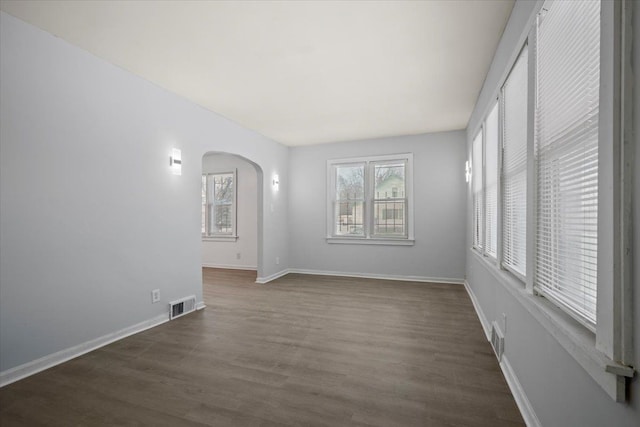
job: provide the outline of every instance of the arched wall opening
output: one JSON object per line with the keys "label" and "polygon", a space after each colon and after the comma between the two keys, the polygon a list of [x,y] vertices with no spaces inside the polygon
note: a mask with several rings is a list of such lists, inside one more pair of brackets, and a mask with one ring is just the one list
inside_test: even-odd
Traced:
{"label": "arched wall opening", "polygon": [[204,221],[210,221],[210,209],[205,209],[204,202],[202,210],[203,232],[201,258],[203,267],[226,268],[249,270],[257,270],[257,276],[261,277],[263,262],[262,256],[263,238],[263,174],[262,169],[259,165],[243,156],[228,152],[214,151],[207,151],[202,157],[202,172],[204,180],[209,179],[211,184],[214,175],[220,178],[230,176],[225,174],[233,174],[234,176],[233,226],[233,231],[224,228],[225,234],[204,236]]}

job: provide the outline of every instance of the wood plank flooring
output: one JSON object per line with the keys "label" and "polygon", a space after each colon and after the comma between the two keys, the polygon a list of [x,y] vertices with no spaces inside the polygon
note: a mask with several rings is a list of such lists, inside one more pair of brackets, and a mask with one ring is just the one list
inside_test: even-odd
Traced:
{"label": "wood plank flooring", "polygon": [[28,378],[0,389],[0,426],[103,426],[107,425],[182,426],[521,426],[524,424],[463,286],[290,274],[266,285],[254,284],[255,272],[224,270],[204,268],[205,309],[125,339]]}

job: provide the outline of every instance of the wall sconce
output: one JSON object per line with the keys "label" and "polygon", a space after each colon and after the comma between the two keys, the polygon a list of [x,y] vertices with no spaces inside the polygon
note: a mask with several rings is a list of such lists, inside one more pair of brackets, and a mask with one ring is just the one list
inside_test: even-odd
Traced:
{"label": "wall sconce", "polygon": [[471,178],[471,166],[469,161],[467,160],[465,163],[465,178],[467,183],[469,183]]}
{"label": "wall sconce", "polygon": [[276,188],[276,191],[279,187],[279,177],[276,173],[273,177],[272,183],[275,190]]}
{"label": "wall sconce", "polygon": [[181,157],[181,151],[182,150],[173,148],[172,153],[170,157],[170,164],[172,171],[173,175],[181,175],[181,164],[182,166]]}

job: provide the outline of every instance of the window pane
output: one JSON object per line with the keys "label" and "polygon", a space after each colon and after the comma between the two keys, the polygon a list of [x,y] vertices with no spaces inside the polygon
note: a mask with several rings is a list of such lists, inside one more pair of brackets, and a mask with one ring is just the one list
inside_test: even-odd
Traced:
{"label": "window pane", "polygon": [[600,1],[573,1],[569,2],[554,2],[539,20],[537,51],[537,94],[535,151],[537,184],[536,227],[536,290],[594,330],[596,319],[597,273],[598,165],[598,139],[600,36]]}
{"label": "window pane", "polygon": [[365,169],[365,164],[346,165],[336,166],[336,197],[334,211],[335,231],[335,235],[344,236],[364,236],[365,232],[364,221],[364,205]]}
{"label": "window pane", "polygon": [[406,207],[406,202],[404,199],[398,200],[388,199],[390,200],[376,200],[374,203],[374,234],[377,235],[400,236],[406,235],[406,221],[405,217]]}
{"label": "window pane", "polygon": [[527,115],[528,83],[528,48],[525,47],[505,83],[502,92],[502,111],[503,122],[502,126],[503,146],[502,170],[503,202],[503,265],[526,277],[526,218],[527,200],[526,196],[527,182]]}
{"label": "window pane", "polygon": [[498,141],[499,137],[498,116],[498,106],[497,102],[487,117],[485,124],[485,171],[486,175],[485,180],[485,212],[486,224],[485,232],[486,239],[485,246],[487,254],[495,257],[497,250],[497,200],[498,190],[497,186],[498,180]]}
{"label": "window pane", "polygon": [[225,203],[232,204],[233,196],[233,174],[215,174],[214,177],[214,199],[216,204]]}
{"label": "window pane", "polygon": [[373,234],[377,236],[385,236],[394,237],[406,235],[406,219],[405,215],[406,211],[405,174],[405,162],[393,162],[389,163],[381,163],[373,165],[374,187],[373,216],[374,225]]}
{"label": "window pane", "polygon": [[206,188],[207,182],[206,175],[202,175],[202,187],[201,191],[202,195],[201,218],[201,233],[204,234],[206,233],[206,211],[207,199]]}
{"label": "window pane", "polygon": [[337,166],[336,169],[336,196],[338,200],[364,200],[364,164],[359,165]]}
{"label": "window pane", "polygon": [[222,234],[228,233],[232,233],[232,206],[229,204],[222,205],[215,205],[215,217],[214,232]]}
{"label": "window pane", "polygon": [[364,235],[363,211],[364,203],[361,201],[345,201],[336,201],[335,214],[336,221],[335,228],[335,234],[343,236],[346,235],[360,236]]}
{"label": "window pane", "polygon": [[208,235],[225,234],[233,234],[234,210],[233,204],[235,199],[234,192],[234,173],[225,173],[223,174],[211,174],[207,176],[207,201],[206,210],[208,214]]}
{"label": "window pane", "polygon": [[473,204],[473,246],[479,249],[483,248],[484,240],[483,232],[484,228],[484,221],[483,178],[483,167],[482,163],[483,153],[482,155],[483,146],[482,131],[479,131],[472,144],[472,172]]}
{"label": "window pane", "polygon": [[374,199],[405,198],[405,163],[394,163],[392,164],[378,164],[374,165],[375,186],[374,191]]}

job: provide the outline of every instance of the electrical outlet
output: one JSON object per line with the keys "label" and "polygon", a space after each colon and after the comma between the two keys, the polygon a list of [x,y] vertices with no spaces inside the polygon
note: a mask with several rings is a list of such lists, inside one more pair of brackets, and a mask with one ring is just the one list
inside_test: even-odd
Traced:
{"label": "electrical outlet", "polygon": [[241,259],[241,254],[239,251],[236,255],[236,259],[239,259],[237,260]]}
{"label": "electrical outlet", "polygon": [[279,265],[280,263],[280,258],[278,257],[276,257],[275,260],[276,265]]}
{"label": "electrical outlet", "polygon": [[151,293],[152,299],[152,303],[156,303],[160,301],[160,290],[158,289],[153,289]]}

